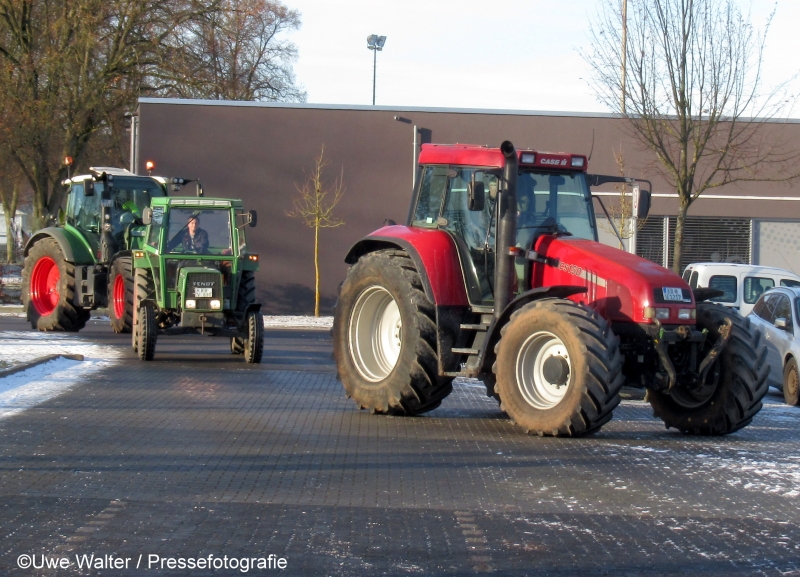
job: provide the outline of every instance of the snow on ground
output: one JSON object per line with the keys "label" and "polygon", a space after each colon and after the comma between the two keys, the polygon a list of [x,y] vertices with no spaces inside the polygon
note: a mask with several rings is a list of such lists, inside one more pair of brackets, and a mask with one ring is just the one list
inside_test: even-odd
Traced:
{"label": "snow on ground", "polygon": [[72,335],[50,333],[11,331],[0,332],[0,359],[9,364],[5,368],[52,354],[79,354],[84,356],[84,362],[60,358],[12,375],[0,379],[0,419],[15,414],[60,394],[77,384],[84,381],[88,375],[113,365],[120,354],[112,348],[105,347],[82,340]]}
{"label": "snow on ground", "polygon": [[265,328],[302,328],[325,329],[330,329],[333,324],[333,316],[320,317],[298,316],[264,316],[264,322]]}

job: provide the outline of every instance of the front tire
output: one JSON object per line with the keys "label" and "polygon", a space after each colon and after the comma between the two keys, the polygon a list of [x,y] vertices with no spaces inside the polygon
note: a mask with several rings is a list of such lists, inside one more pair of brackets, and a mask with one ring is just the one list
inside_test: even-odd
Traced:
{"label": "front tire", "polygon": [[132,271],[132,258],[124,256],[115,259],[109,270],[108,287],[108,308],[112,328],[115,333],[128,333],[132,331],[133,321],[134,281]]}
{"label": "front tire", "polygon": [[22,277],[22,299],[27,318],[32,328],[42,331],[59,331],[76,332],[83,328],[90,317],[90,311],[73,304],[76,287],[74,264],[67,262],[57,241],[51,238],[44,238],[33,245],[25,259]]}
{"label": "front tire", "polygon": [[[142,301],[153,296],[154,284],[148,269],[138,268],[134,270],[133,281],[133,295],[132,310],[138,312]],[[138,329],[138,317],[134,315],[131,333],[132,347],[138,353],[140,337],[140,332]]]}
{"label": "front tire", "polygon": [[789,406],[796,406],[800,404],[800,388],[798,387],[799,381],[798,366],[795,359],[791,358],[787,363],[784,372],[783,392],[785,401]]}
{"label": "front tire", "polygon": [[143,303],[137,312],[138,350],[139,359],[145,361],[152,361],[154,358],[157,339],[157,335],[156,312],[153,303],[148,301]]}
{"label": "front tire", "polygon": [[334,352],[338,373],[346,392],[360,407],[378,413],[414,415],[434,410],[452,390],[452,378],[438,376],[438,366],[435,309],[424,293],[420,276],[409,256],[399,251],[379,251],[362,257],[350,270],[343,285],[335,308],[333,330]]}
{"label": "front tire", "polygon": [[244,341],[244,356],[247,363],[257,364],[261,362],[263,351],[263,337],[264,323],[261,311],[250,311],[247,315],[247,336]]}
{"label": "front tire", "polygon": [[751,328],[750,320],[721,305],[702,302],[697,304],[697,329],[708,329],[708,349],[720,336],[720,328],[728,317],[732,322],[732,332],[726,346],[708,373],[704,386],[694,391],[676,387],[671,394],[648,390],[646,398],[651,404],[654,416],[662,419],[667,427],[672,427],[689,434],[704,435],[721,435],[734,432],[748,425],[761,408],[761,401],[769,388],[766,381],[768,375],[767,350],[759,332]]}
{"label": "front tire", "polygon": [[495,348],[496,360],[493,368],[496,378],[494,393],[501,403],[501,407],[524,431],[542,436],[580,436],[594,433],[612,418],[613,409],[620,403],[619,392],[623,382],[622,372],[623,358],[619,351],[619,340],[611,331],[605,320],[592,310],[567,300],[547,299],[527,304],[513,314],[501,331],[501,337]]}

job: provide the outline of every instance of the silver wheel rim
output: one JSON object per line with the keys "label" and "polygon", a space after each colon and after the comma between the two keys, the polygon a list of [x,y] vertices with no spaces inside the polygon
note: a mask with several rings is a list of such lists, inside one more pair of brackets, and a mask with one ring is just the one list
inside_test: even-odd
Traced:
{"label": "silver wheel rim", "polygon": [[[516,362],[516,374],[518,387],[525,401],[536,409],[548,409],[560,403],[566,395],[572,380],[572,367],[566,346],[559,338],[550,332],[540,331],[529,336],[520,348]],[[553,355],[563,357],[566,361],[569,368],[569,375],[565,384],[559,385],[551,383],[544,378],[543,370],[545,361]]]}
{"label": "silver wheel rim", "polygon": [[360,294],[352,311],[349,326],[349,340],[351,357],[357,369],[363,378],[372,382],[382,381],[392,372],[400,356],[402,340],[402,322],[398,305],[388,291],[382,287],[374,286],[366,289]]}

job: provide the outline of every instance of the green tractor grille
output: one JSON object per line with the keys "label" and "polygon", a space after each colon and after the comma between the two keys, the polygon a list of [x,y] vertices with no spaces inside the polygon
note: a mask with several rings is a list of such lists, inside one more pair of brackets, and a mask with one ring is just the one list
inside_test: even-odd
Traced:
{"label": "green tractor grille", "polygon": [[210,273],[190,273],[187,277],[186,286],[187,298],[196,300],[197,304],[197,309],[209,309],[211,299],[221,300],[223,295],[222,278],[220,274]]}

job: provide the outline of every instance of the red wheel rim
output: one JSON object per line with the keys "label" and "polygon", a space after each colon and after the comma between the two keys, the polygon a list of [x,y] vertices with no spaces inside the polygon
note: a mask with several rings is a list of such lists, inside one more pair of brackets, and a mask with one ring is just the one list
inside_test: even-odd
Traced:
{"label": "red wheel rim", "polygon": [[58,286],[60,278],[59,268],[53,259],[49,257],[42,257],[35,265],[31,277],[31,288],[30,292],[32,305],[40,315],[45,316],[50,315],[55,309],[58,304],[60,297],[58,290]]}
{"label": "red wheel rim", "polygon": [[114,280],[113,297],[114,311],[116,318],[123,318],[125,311],[125,300],[126,300],[124,279],[121,275],[117,275]]}

